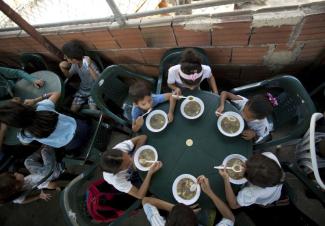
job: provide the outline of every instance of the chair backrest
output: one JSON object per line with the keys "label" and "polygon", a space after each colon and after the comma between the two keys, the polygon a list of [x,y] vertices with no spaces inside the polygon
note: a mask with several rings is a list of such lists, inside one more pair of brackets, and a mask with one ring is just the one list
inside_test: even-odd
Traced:
{"label": "chair backrest", "polygon": [[22,65],[22,69],[29,73],[32,73],[38,71],[44,70],[48,70],[48,68],[47,64],[44,59],[40,54],[32,53],[25,53],[20,56],[20,60]]}
{"label": "chair backrest", "polygon": [[123,115],[123,105],[128,102],[128,95],[129,81],[136,79],[142,79],[150,83],[154,87],[156,83],[156,79],[143,75],[132,72],[121,66],[115,65],[111,65],[104,70],[101,74],[99,78],[92,88],[91,94],[97,106],[103,113],[105,115],[111,118],[116,122],[122,125],[130,125],[131,122],[125,117]]}
{"label": "chair backrest", "polygon": [[268,119],[273,122],[274,127],[274,131],[272,134],[272,140],[259,144],[255,145],[255,149],[260,149],[276,145],[287,142],[290,140],[300,138],[306,131],[308,129],[311,116],[316,110],[314,105],[309,95],[299,80],[292,76],[284,75],[260,82],[236,88],[231,91],[236,94],[248,97],[261,93],[271,92],[270,93],[277,98],[279,104],[276,108],[275,106],[272,115]]}
{"label": "chair backrest", "polygon": [[[162,91],[166,86],[167,88],[167,82],[168,72],[169,68],[175,65],[179,64],[181,57],[182,54],[186,48],[174,48],[167,51],[162,58],[160,62],[159,71],[159,79],[158,83],[161,83],[159,93],[163,93]],[[194,47],[190,47],[190,48],[194,49],[202,61],[202,64],[206,65],[210,65],[208,58],[204,50],[200,48]]]}

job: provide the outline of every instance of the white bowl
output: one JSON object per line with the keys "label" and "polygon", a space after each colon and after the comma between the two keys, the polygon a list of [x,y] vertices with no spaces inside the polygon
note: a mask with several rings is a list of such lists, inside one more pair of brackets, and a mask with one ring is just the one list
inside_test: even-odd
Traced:
{"label": "white bowl", "polygon": [[[219,117],[217,123],[218,128],[220,132],[224,135],[229,137],[233,137],[237,136],[242,133],[242,132],[244,129],[244,121],[241,115],[237,113],[232,111],[227,111],[229,112],[225,112],[220,116]],[[221,125],[222,120],[226,117],[227,117],[230,116],[237,118],[239,120],[240,126],[238,131],[234,133],[231,133],[224,131]]]}
{"label": "white bowl", "polygon": [[[223,161],[222,165],[225,166],[226,166],[229,160],[236,158],[242,160],[244,162],[248,159],[242,155],[238,154],[231,154],[227,156]],[[247,179],[246,178],[242,178],[238,180],[234,179],[230,177],[229,176],[229,181],[234,184],[238,184],[237,185],[243,184],[247,182]]]}
{"label": "white bowl", "polygon": [[177,185],[180,180],[186,178],[188,178],[192,180],[196,183],[197,183],[197,179],[193,176],[189,174],[181,174],[175,179],[173,183],[172,190],[173,195],[177,202],[182,203],[186,205],[191,205],[193,204],[199,199],[201,191],[201,188],[199,184],[197,184],[197,187],[195,196],[191,199],[187,200],[188,199],[184,199],[177,194]]}
{"label": "white bowl", "polygon": [[[165,129],[168,123],[168,119],[167,115],[164,111],[160,110],[155,110],[151,112],[150,112],[146,119],[146,127],[152,132],[159,132]],[[165,120],[165,124],[159,129],[152,128],[150,124],[150,121],[153,116],[157,114],[160,114],[164,116]]]}
{"label": "white bowl", "polygon": [[134,163],[137,169],[138,169],[142,171],[148,171],[150,169],[151,165],[149,167],[145,167],[139,163],[139,156],[141,152],[147,149],[149,149],[153,151],[155,155],[154,161],[157,161],[158,159],[158,155],[157,151],[153,146],[149,145],[144,145],[142,146],[136,150],[135,154],[134,155]]}
{"label": "white bowl", "polygon": [[[180,108],[181,112],[181,113],[185,118],[190,119],[196,119],[198,118],[203,114],[204,110],[204,104],[202,100],[200,98],[192,96],[188,96],[182,103]],[[191,101],[195,101],[199,104],[201,108],[199,114],[198,114],[195,116],[189,116],[185,113],[184,109],[186,104]],[[190,97],[194,99],[190,100]]]}

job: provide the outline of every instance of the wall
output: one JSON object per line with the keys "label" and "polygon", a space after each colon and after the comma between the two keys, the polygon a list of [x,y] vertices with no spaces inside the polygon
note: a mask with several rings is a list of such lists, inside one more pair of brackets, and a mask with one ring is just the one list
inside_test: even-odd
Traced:
{"label": "wall", "polygon": [[[97,51],[105,58],[117,64],[122,64],[135,71],[153,76],[158,76],[158,66],[163,53],[170,48],[185,46],[199,46],[205,50],[211,62],[216,79],[226,84],[238,85],[267,78],[279,73],[285,73],[296,74],[315,60],[325,46],[325,3],[320,3],[282,9],[265,10],[241,12],[236,15],[203,16],[196,18],[183,18],[164,17],[158,24],[152,25],[155,21],[146,19],[129,21],[127,28],[120,28],[114,23],[108,23],[77,25],[37,29],[60,49],[67,40],[78,39],[84,41],[89,49]],[[39,52],[49,60],[53,60],[50,53],[22,31],[0,32],[0,61],[8,61],[12,63],[18,58],[19,54],[26,52]]]}

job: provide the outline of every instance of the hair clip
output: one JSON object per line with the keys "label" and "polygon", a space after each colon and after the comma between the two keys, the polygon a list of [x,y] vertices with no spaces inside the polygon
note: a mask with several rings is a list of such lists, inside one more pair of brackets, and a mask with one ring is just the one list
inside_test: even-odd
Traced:
{"label": "hair clip", "polygon": [[272,96],[272,94],[268,92],[269,93],[266,93],[268,99],[271,103],[273,107],[278,106],[278,102],[276,98]]}

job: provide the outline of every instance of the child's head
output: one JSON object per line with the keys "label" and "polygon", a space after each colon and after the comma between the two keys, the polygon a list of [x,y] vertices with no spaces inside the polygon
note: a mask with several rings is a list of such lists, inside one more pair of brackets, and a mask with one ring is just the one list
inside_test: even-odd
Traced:
{"label": "child's head", "polygon": [[67,42],[63,45],[62,50],[63,54],[64,53],[66,60],[70,63],[75,64],[81,62],[85,54],[85,51],[80,41],[74,40],[71,41]]}
{"label": "child's head", "polygon": [[271,103],[268,98],[264,95],[256,95],[252,97],[248,100],[248,101],[244,107],[243,112],[243,118],[247,121],[255,120],[256,119],[262,119],[271,114],[273,109],[273,107]]}
{"label": "child's head", "polygon": [[284,176],[284,174],[277,162],[261,154],[255,154],[249,158],[245,163],[246,167],[245,175],[248,181],[254,185],[264,188],[266,187],[270,187],[275,186],[283,182]]}
{"label": "child's head", "polygon": [[195,214],[191,208],[183,204],[181,204],[179,203],[174,206],[169,214],[168,218],[167,219],[166,226],[191,226],[197,226],[198,224],[198,222]]}
{"label": "child's head", "polygon": [[23,183],[24,181],[24,177],[22,174],[16,173],[9,173],[8,172],[0,174],[0,202],[4,202],[9,201],[13,198],[13,196],[22,190]]}
{"label": "child's head", "polygon": [[58,114],[52,111],[36,111],[33,107],[20,103],[13,101],[7,101],[4,105],[0,107],[0,121],[12,127],[21,128],[25,131],[27,131],[32,134],[36,137],[40,138],[47,137],[54,131],[57,125],[58,119]]}
{"label": "child's head", "polygon": [[152,102],[151,91],[150,87],[146,82],[142,81],[136,81],[136,82],[132,84],[129,88],[129,96],[133,103],[137,106],[143,110],[149,110],[152,106]]}
{"label": "child's head", "polygon": [[197,54],[194,49],[188,48],[182,54],[180,62],[181,68],[180,74],[180,78],[184,84],[185,84],[191,87],[196,87],[200,84],[202,77],[202,62],[200,58]]}
{"label": "child's head", "polygon": [[100,162],[100,165],[103,171],[114,174],[116,174],[121,171],[127,169],[131,166],[133,162],[132,159],[128,153],[120,150],[118,149],[109,149],[102,154]]}

